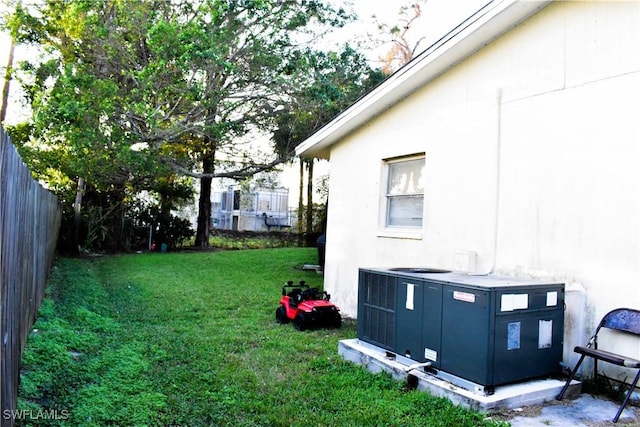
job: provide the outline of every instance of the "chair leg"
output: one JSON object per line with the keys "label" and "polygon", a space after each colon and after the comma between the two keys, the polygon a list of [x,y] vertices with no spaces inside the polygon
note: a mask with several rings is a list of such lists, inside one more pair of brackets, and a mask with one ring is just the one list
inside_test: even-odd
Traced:
{"label": "chair leg", "polygon": [[614,418],[613,419],[613,423],[617,423],[618,420],[622,412],[626,406],[629,400],[632,393],[635,388],[640,377],[640,370],[638,370],[638,371],[633,382],[630,387],[627,393],[623,402],[619,408]]}
{"label": "chair leg", "polygon": [[568,388],[576,373],[578,369],[582,363],[586,355],[582,354],[580,358],[575,366],[571,372],[569,377],[562,389],[561,391],[556,398],[558,400],[562,400],[564,394]]}

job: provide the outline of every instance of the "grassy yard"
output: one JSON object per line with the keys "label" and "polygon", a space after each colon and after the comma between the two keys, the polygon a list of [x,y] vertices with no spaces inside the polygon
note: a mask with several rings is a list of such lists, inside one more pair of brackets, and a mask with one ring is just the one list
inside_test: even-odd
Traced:
{"label": "grassy yard", "polygon": [[[383,373],[375,375],[342,359],[337,353],[338,339],[355,337],[355,324],[347,321],[340,330],[297,331],[290,325],[276,325],[274,315],[283,281],[305,279],[311,286],[321,286],[321,276],[297,268],[316,259],[315,249],[288,249],[128,255],[87,259],[60,259],[56,266],[36,326],[29,339],[23,362],[19,409],[29,411],[17,425],[120,426],[138,425],[159,426],[297,426],[366,426],[370,425],[427,426],[498,426],[480,414],[452,405],[448,400],[433,397],[424,392],[409,390]],[[59,420],[48,420],[38,414],[55,415]]]}

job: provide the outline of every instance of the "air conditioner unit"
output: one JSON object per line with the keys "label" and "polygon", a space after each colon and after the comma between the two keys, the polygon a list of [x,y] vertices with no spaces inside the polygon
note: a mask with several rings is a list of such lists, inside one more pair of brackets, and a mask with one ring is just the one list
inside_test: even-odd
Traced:
{"label": "air conditioner unit", "polygon": [[544,282],[497,275],[477,276],[415,268],[401,269],[359,269],[358,339],[382,348],[396,356],[420,363],[429,361],[431,372],[462,387],[475,391],[493,392],[495,386],[560,373],[563,348],[564,318],[564,283]]}

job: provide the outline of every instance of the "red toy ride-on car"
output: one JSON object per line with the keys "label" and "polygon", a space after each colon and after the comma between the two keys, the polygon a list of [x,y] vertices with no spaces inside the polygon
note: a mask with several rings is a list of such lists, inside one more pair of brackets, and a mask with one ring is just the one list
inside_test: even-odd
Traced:
{"label": "red toy ride-on car", "polygon": [[275,314],[277,322],[283,324],[293,321],[294,326],[301,331],[309,328],[320,327],[328,327],[339,328],[342,323],[341,315],[337,306],[330,302],[330,295],[325,291],[320,293],[318,288],[311,288],[302,280],[298,285],[294,285],[293,281],[289,281],[282,287],[282,296],[280,301],[280,305],[277,309]]}

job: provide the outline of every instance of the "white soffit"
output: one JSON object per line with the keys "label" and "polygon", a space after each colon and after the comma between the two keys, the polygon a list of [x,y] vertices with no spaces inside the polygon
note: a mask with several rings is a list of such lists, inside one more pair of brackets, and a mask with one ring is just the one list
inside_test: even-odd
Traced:
{"label": "white soffit", "polygon": [[464,21],[391,76],[304,141],[296,149],[296,155],[329,158],[329,147],[351,133],[440,75],[545,7],[552,0],[493,0]]}

